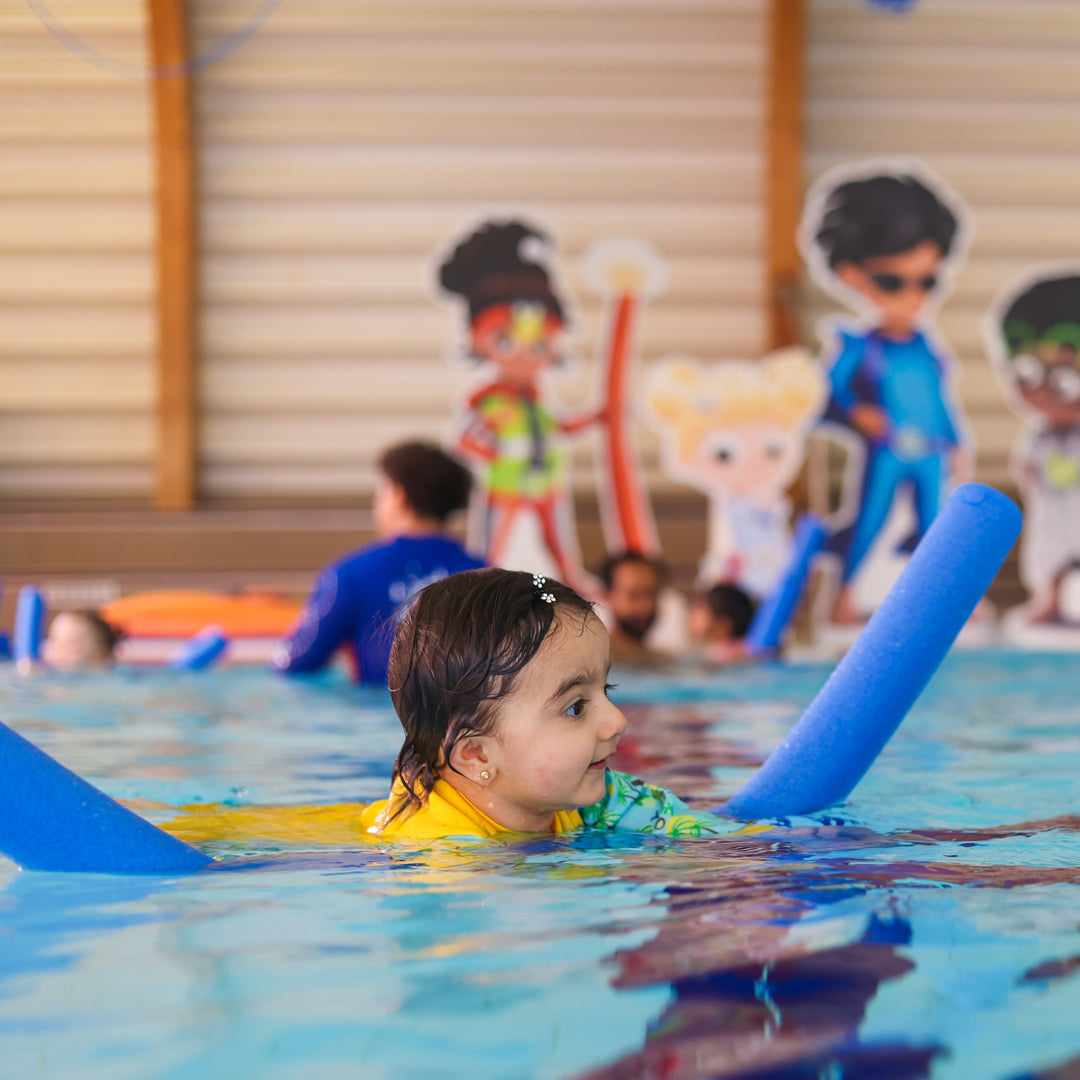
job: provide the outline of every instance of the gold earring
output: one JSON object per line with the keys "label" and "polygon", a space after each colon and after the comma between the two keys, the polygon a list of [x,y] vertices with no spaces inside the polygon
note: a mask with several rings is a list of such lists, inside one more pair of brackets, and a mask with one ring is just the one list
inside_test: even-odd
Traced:
{"label": "gold earring", "polygon": [[485,781],[490,780],[490,774],[488,770],[483,770],[480,774],[481,779]]}

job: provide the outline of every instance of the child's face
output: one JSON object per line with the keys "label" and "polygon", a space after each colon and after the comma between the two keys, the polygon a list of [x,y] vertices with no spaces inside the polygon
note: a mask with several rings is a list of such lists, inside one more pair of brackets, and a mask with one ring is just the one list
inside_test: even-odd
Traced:
{"label": "child's face", "polygon": [[879,312],[882,322],[897,329],[913,329],[931,294],[937,289],[943,255],[937,243],[928,240],[907,251],[892,255],[871,257],[860,263],[841,263],[835,271],[840,280],[860,294]]}
{"label": "child's face", "polygon": [[1021,398],[1031,407],[1046,416],[1050,423],[1057,426],[1069,426],[1080,423],[1080,367],[1075,349],[1050,342],[1040,342],[1027,352],[1014,358],[1009,367]]}
{"label": "child's face", "polygon": [[607,697],[606,682],[610,665],[610,644],[607,632],[597,617],[589,614],[583,627],[577,615],[556,622],[537,654],[519,674],[512,692],[499,703],[495,729],[488,751],[492,779],[487,791],[493,817],[505,826],[526,831],[548,830],[553,812],[591,805],[603,797],[605,790],[605,767],[627,725],[624,715]]}
{"label": "child's face", "polygon": [[715,616],[707,600],[698,597],[692,603],[689,614],[688,629],[692,641],[697,644],[711,644],[717,642],[730,641],[732,637],[732,624],[730,618]]}
{"label": "child's face", "polygon": [[694,449],[693,456],[684,463],[698,478],[699,483],[704,491],[735,495],[765,504],[775,501],[792,480],[802,461],[802,433],[785,429],[780,424],[762,421],[727,425],[709,432]]}
{"label": "child's face", "polygon": [[538,304],[521,303],[499,305],[481,312],[474,321],[471,330],[471,347],[474,354],[496,365],[507,380],[520,385],[531,386],[539,374],[559,359],[562,347],[562,325],[560,320]]}
{"label": "child's face", "polygon": [[697,644],[707,643],[712,641],[717,622],[707,601],[702,598],[697,598],[691,603],[688,619],[688,630],[692,641]]}
{"label": "child's face", "polygon": [[50,667],[60,671],[71,671],[106,667],[109,659],[92,624],[86,619],[75,613],[61,612],[52,620],[47,637],[42,646],[42,660]]}

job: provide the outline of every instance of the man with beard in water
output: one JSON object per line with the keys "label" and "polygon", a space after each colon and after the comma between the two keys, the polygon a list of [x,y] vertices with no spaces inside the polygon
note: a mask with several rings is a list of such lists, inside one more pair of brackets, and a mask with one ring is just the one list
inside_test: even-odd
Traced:
{"label": "man with beard in water", "polygon": [[630,666],[657,666],[669,662],[670,657],[650,647],[647,638],[657,621],[661,590],[667,577],[667,568],[661,561],[637,552],[628,551],[611,555],[597,571],[604,588],[603,604],[611,618],[606,619],[611,641],[612,664]]}

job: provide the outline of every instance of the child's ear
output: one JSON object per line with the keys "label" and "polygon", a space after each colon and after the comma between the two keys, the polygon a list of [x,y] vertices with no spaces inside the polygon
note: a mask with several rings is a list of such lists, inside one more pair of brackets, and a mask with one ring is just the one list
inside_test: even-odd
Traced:
{"label": "child's ear", "polygon": [[459,740],[455,743],[450,752],[449,763],[453,770],[479,783],[480,779],[479,774],[491,764],[487,752],[487,740],[480,736],[470,736]]}

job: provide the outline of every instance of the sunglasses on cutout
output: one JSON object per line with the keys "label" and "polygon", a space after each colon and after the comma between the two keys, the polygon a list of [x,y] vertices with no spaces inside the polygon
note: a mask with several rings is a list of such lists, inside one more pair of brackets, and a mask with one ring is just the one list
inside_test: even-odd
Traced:
{"label": "sunglasses on cutout", "polygon": [[927,275],[916,278],[907,278],[895,274],[882,273],[870,275],[871,279],[876,287],[883,293],[897,293],[908,287],[913,287],[923,292],[930,292],[934,290],[939,282],[935,275]]}

